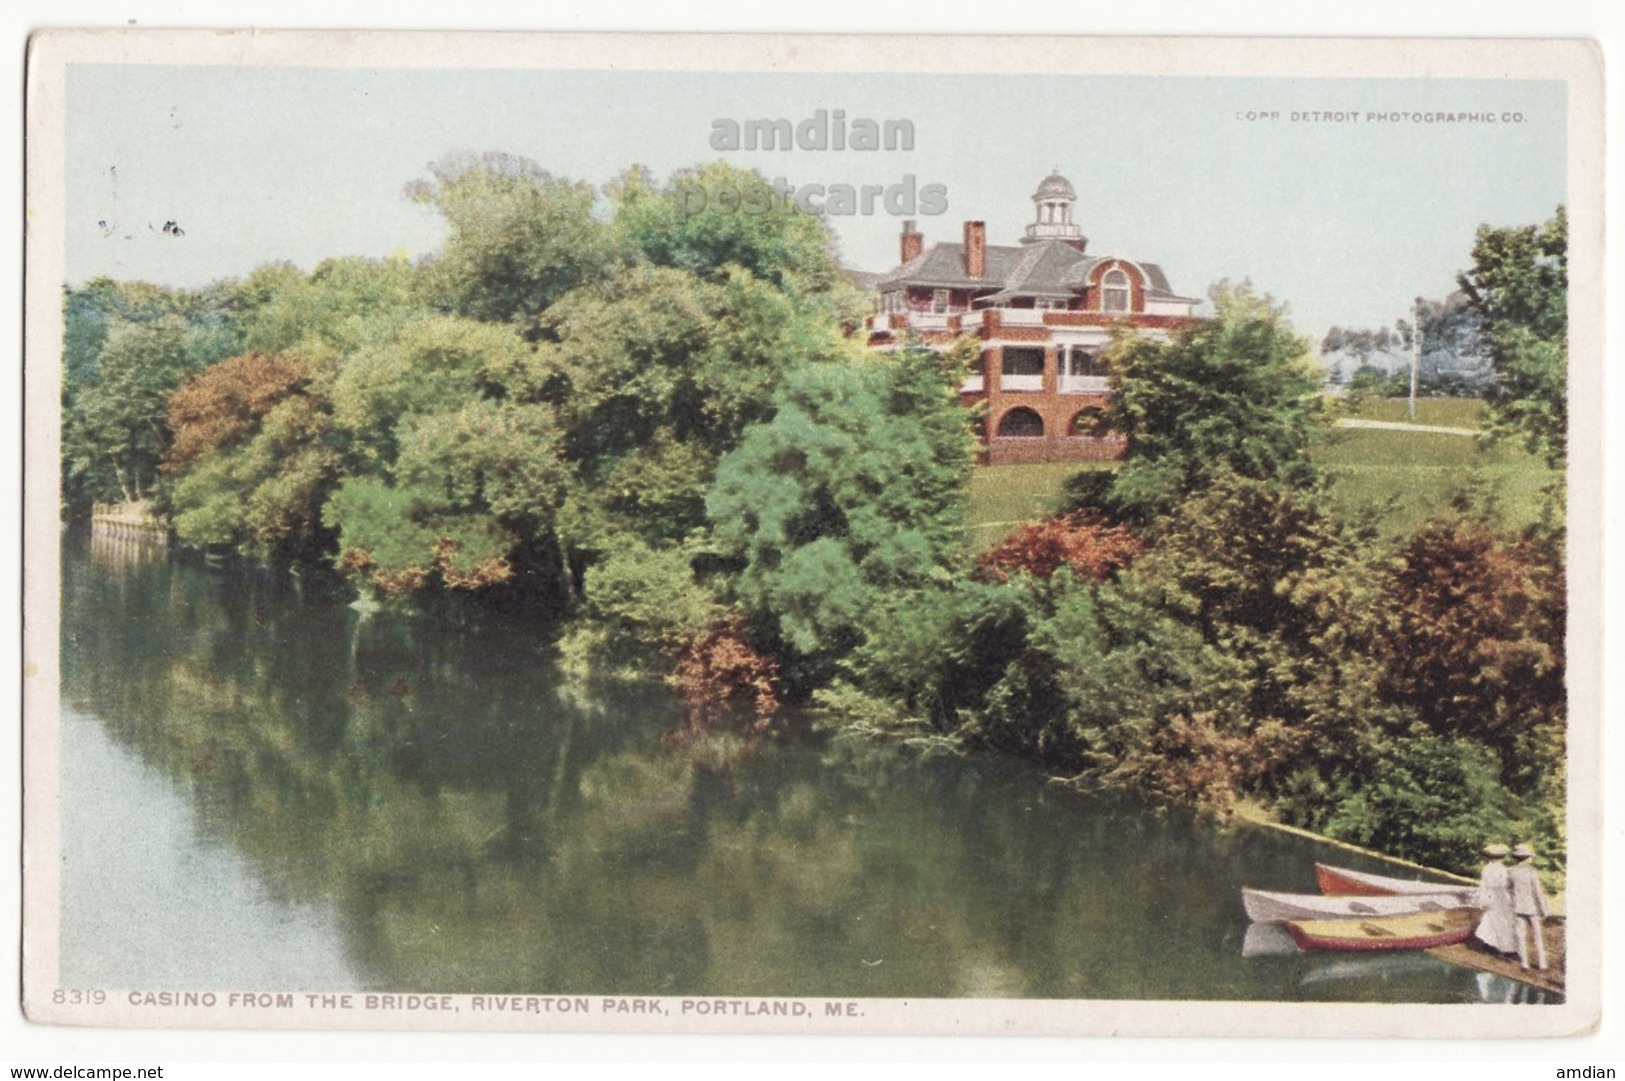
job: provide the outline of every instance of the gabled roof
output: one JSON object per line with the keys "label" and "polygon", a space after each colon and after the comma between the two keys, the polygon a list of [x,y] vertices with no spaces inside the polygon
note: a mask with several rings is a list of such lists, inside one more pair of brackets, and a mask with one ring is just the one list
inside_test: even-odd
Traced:
{"label": "gabled roof", "polygon": [[840,268],[839,273],[849,284],[861,290],[874,291],[885,276],[885,272],[877,272],[848,268]]}
{"label": "gabled roof", "polygon": [[937,243],[929,246],[920,255],[883,276],[877,288],[884,292],[906,285],[958,288],[997,288],[1004,284],[1013,266],[1027,253],[1026,249],[1017,246],[987,245],[985,251],[985,277],[972,279],[965,274],[963,245],[958,243]]}
{"label": "gabled roof", "polygon": [[1079,263],[1094,261],[1081,256],[1077,249],[1063,242],[1050,240],[1033,243],[1027,247],[1024,258],[1016,267],[1005,284],[1004,292],[1011,295],[1053,296],[1064,297],[1075,291],[1067,282],[1070,270]]}
{"label": "gabled roof", "polygon": [[[972,279],[964,273],[964,244],[946,242],[933,244],[913,260],[879,276],[873,288],[882,293],[908,286],[980,290],[995,289],[992,298],[1003,299],[1019,296],[1065,298],[1083,289],[1093,268],[1116,257],[1082,256],[1074,246],[1059,240],[1046,240],[1023,246],[988,245],[985,250],[986,276]],[[1174,293],[1160,265],[1123,259],[1142,269],[1146,275],[1148,299],[1193,300]]]}

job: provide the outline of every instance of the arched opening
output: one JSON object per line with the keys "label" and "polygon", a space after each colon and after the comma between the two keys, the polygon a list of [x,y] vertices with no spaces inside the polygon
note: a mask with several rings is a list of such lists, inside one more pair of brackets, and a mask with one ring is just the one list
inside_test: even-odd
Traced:
{"label": "arched opening", "polygon": [[1069,426],[1069,435],[1073,437],[1081,437],[1099,439],[1111,437],[1113,433],[1108,424],[1105,410],[1098,407],[1085,407],[1073,416]]}
{"label": "arched opening", "polygon": [[1044,436],[1044,423],[1039,414],[1030,408],[1019,407],[1006,412],[999,422],[998,433],[999,437],[1040,438]]}

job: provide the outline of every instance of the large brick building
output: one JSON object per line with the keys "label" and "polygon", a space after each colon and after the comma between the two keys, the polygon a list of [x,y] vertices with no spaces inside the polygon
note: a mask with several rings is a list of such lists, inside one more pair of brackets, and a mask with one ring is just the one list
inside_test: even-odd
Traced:
{"label": "large brick building", "polygon": [[1126,325],[1156,337],[1191,319],[1198,300],[1175,294],[1159,266],[1123,257],[1091,255],[1072,214],[1077,195],[1071,183],[1057,172],[1045,178],[1032,197],[1037,215],[1017,245],[988,245],[984,221],[965,221],[962,242],[926,244],[914,221],[906,221],[901,239],[901,265],[876,280],[880,311],[870,322],[869,343],[876,348],[894,348],[913,337],[938,349],[966,336],[980,341],[979,360],[961,387],[965,404],[986,403],[984,439],[990,463],[1085,460],[1119,457],[1124,447],[1121,438],[1107,431],[1102,419],[1110,391],[1099,359],[1114,326]]}

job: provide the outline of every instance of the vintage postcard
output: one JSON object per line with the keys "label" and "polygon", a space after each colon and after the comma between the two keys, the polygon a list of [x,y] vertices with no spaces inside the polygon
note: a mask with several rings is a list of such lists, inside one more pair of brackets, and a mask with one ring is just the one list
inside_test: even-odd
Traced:
{"label": "vintage postcard", "polygon": [[32,1022],[104,1026],[939,1035],[1576,1036],[1601,1015],[1601,56],[1589,42],[170,32],[40,32],[29,52],[24,1007]]}

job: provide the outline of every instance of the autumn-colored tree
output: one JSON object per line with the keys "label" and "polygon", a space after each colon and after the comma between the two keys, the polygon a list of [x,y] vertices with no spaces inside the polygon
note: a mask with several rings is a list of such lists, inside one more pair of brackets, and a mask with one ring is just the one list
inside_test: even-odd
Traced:
{"label": "autumn-colored tree", "polygon": [[1476,738],[1501,752],[1506,780],[1514,781],[1541,726],[1561,725],[1566,700],[1563,674],[1565,598],[1562,562],[1555,546],[1536,539],[1503,537],[1484,521],[1452,517],[1426,525],[1412,537],[1387,583],[1388,604],[1395,615],[1385,646],[1390,696],[1413,707],[1441,735]]}
{"label": "autumn-colored tree", "polygon": [[1108,525],[1086,511],[1075,511],[1026,526],[982,554],[978,561],[978,575],[985,580],[1006,582],[1014,571],[1024,571],[1040,579],[1049,579],[1060,567],[1067,566],[1080,579],[1102,580],[1131,563],[1143,550],[1142,543],[1129,527]]}
{"label": "autumn-colored tree", "polygon": [[748,706],[762,720],[777,711],[779,703],[776,690],[779,673],[776,659],[757,650],[748,643],[746,622],[742,615],[734,614],[710,624],[693,636],[678,653],[673,672],[668,681],[676,690],[691,715],[705,716],[719,710]]}
{"label": "autumn-colored tree", "polygon": [[183,470],[205,454],[235,445],[251,433],[272,408],[295,391],[307,376],[307,365],[296,356],[249,354],[231,358],[208,368],[177,389],[169,398],[168,419],[171,437],[170,451],[161,469],[168,474]]}

